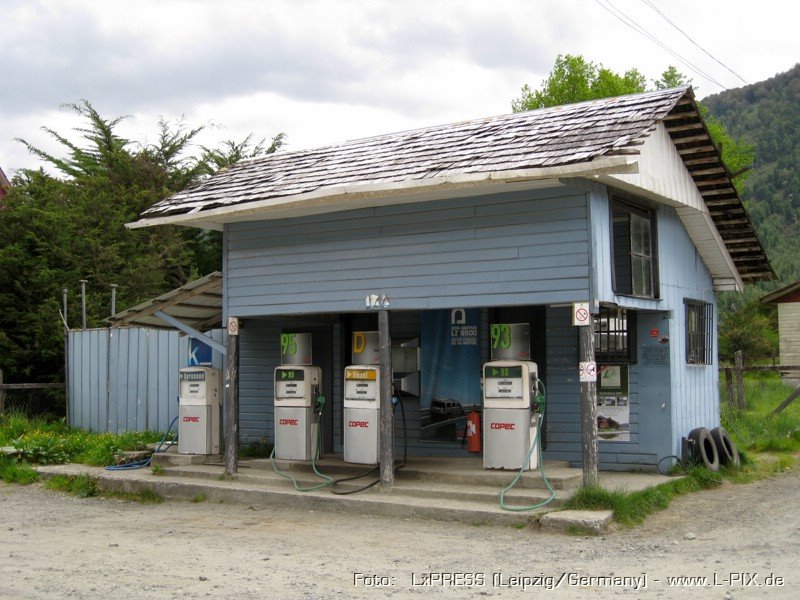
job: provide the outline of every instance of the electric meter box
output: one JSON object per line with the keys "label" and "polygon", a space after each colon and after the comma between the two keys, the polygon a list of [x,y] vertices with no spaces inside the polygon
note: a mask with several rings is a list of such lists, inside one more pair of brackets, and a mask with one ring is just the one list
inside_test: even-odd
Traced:
{"label": "electric meter box", "polygon": [[485,363],[483,371],[483,397],[484,469],[521,469],[531,470],[538,467],[538,454],[536,449],[531,453],[530,460],[525,460],[535,440],[540,418],[536,396],[538,392],[538,368],[534,362],[504,360]]}
{"label": "electric meter box", "polygon": [[344,385],[344,461],[349,463],[366,464],[375,464],[379,463],[380,397],[380,374],[378,365],[354,365],[345,368]]}
{"label": "electric meter box", "polygon": [[209,367],[195,366],[180,369],[179,418],[179,430],[178,451],[182,454],[214,455],[220,453],[221,405],[221,374],[219,369]]}
{"label": "electric meter box", "polygon": [[321,368],[314,366],[297,366],[277,366],[274,375],[274,407],[275,457],[279,459],[292,460],[311,460],[317,450],[319,416],[315,411],[316,400],[320,393],[322,377]]}

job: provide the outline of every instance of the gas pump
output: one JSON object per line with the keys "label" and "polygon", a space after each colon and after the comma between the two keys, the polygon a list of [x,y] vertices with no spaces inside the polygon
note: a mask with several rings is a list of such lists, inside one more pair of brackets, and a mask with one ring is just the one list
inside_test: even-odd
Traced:
{"label": "gas pump", "polygon": [[537,439],[537,432],[543,407],[538,399],[539,387],[537,364],[530,361],[499,360],[486,363],[483,370],[484,456],[484,469],[518,469],[529,470],[538,468],[538,453],[530,450]]}
{"label": "gas pump", "polygon": [[380,376],[379,367],[374,365],[354,365],[345,368],[344,404],[344,462],[373,465],[379,463],[380,399]]}
{"label": "gas pump", "polygon": [[302,365],[278,366],[274,373],[274,394],[275,458],[291,460],[311,460],[318,455],[318,447],[321,408],[318,404],[321,387],[321,367]]}
{"label": "gas pump", "polygon": [[221,424],[220,403],[221,390],[220,385],[221,378],[219,369],[201,366],[181,368],[180,374],[179,417],[179,438],[178,447],[179,453],[211,455],[220,453],[220,428]]}

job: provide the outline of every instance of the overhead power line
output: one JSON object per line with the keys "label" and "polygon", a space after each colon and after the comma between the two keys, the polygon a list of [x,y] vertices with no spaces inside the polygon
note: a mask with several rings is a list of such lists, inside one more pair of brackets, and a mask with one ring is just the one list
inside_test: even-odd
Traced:
{"label": "overhead power line", "polygon": [[723,89],[727,90],[728,88],[698,67],[673,50],[620,10],[609,0],[594,0],[598,5],[621,21],[627,26],[655,43],[670,54],[685,66],[699,76]]}
{"label": "overhead power line", "polygon": [[685,31],[664,14],[651,0],[641,0],[683,35],[698,48],[715,61],[741,80],[744,84],[749,85],[749,82],[732,69],[718,59],[709,52],[688,35]]}

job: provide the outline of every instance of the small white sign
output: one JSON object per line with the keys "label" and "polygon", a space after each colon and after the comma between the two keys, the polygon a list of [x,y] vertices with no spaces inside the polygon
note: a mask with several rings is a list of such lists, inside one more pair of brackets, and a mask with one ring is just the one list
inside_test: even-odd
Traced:
{"label": "small white sign", "polygon": [[228,317],[227,327],[227,331],[228,335],[234,336],[239,335],[239,319],[235,317]]}
{"label": "small white sign", "polygon": [[580,302],[578,303],[573,303],[572,308],[573,326],[585,326],[590,323],[591,315],[589,309],[589,302]]}
{"label": "small white sign", "polygon": [[590,362],[579,362],[579,382],[597,382],[597,367],[596,362],[592,361]]}

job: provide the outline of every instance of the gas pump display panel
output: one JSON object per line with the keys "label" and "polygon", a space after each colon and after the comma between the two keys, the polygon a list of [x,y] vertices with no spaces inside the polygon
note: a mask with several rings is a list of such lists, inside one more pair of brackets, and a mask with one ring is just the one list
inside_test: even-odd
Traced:
{"label": "gas pump display panel", "polygon": [[275,400],[276,404],[287,401],[298,400],[302,401],[306,399],[306,389],[305,372],[303,369],[285,368],[277,368],[275,371]]}

